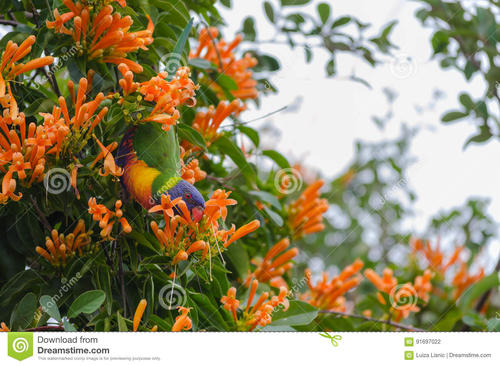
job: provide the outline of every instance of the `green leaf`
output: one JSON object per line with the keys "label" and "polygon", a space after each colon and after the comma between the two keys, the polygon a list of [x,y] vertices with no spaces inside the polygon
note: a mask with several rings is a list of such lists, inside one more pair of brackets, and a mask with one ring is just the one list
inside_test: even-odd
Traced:
{"label": "green leaf", "polygon": [[[173,2],[169,0],[151,0],[151,4],[155,7],[164,10],[163,14],[169,15],[168,19],[170,24],[174,24],[182,28],[189,22],[189,11],[186,7],[184,3],[180,1]],[[129,6],[126,7],[129,8]]]}
{"label": "green leaf", "polygon": [[76,332],[77,330],[73,324],[72,325],[66,317],[63,321],[64,331],[67,332]]}
{"label": "green leaf", "polygon": [[255,41],[256,37],[255,21],[254,18],[249,16],[244,19],[243,26],[244,39],[250,41]]}
{"label": "green leaf", "polygon": [[281,5],[284,6],[299,6],[308,4],[311,0],[281,0]]}
{"label": "green leaf", "polygon": [[111,279],[109,267],[104,265],[100,265],[97,270],[98,270],[99,288],[105,292],[106,296],[106,310],[109,316],[112,314],[112,307],[113,299],[112,294]]}
{"label": "green leaf", "polygon": [[160,254],[160,245],[157,240],[153,241],[148,240],[145,235],[144,235],[136,230],[131,231],[127,236],[138,243],[148,248],[152,251],[158,254]]}
{"label": "green leaf", "polygon": [[229,91],[236,90],[238,89],[238,86],[234,79],[229,76],[225,74],[220,74],[216,77],[215,81],[218,82],[216,83],[225,89]]}
{"label": "green leaf", "polygon": [[475,111],[477,116],[481,118],[485,121],[489,118],[489,115],[487,106],[485,102],[481,100],[476,103]]}
{"label": "green leaf", "polygon": [[331,14],[331,8],[329,4],[325,3],[319,3],[317,7],[317,10],[321,20],[324,25],[328,20]]}
{"label": "green leaf", "polygon": [[326,71],[328,76],[330,76],[334,75],[336,71],[335,68],[335,63],[334,59],[330,59],[332,60],[329,60],[326,66]]}
{"label": "green leaf", "polygon": [[352,19],[350,16],[343,16],[338,18],[334,21],[331,27],[331,29],[338,27],[340,27],[349,23]]}
{"label": "green leaf", "polygon": [[284,325],[272,326],[274,325],[268,325],[261,330],[264,332],[296,332],[296,331],[293,327]]}
{"label": "green leaf", "polygon": [[434,52],[434,54],[441,53],[447,51],[447,48],[449,44],[449,36],[447,32],[443,31],[437,31],[433,36],[431,42]]}
{"label": "green leaf", "polygon": [[[468,60],[465,65],[464,70],[464,75],[466,79],[466,80],[470,80],[473,74],[476,70],[476,68],[472,62]],[[472,55],[471,57],[473,57]]]}
{"label": "green leaf", "polygon": [[249,264],[250,260],[246,251],[243,245],[230,245],[224,254],[229,260],[233,266],[236,270],[239,277],[243,279],[247,276],[250,270],[250,266]]}
{"label": "green leaf", "polygon": [[467,93],[462,93],[461,95],[460,93],[459,99],[460,103],[469,111],[475,108],[475,104],[471,98]]}
{"label": "green leaf", "polygon": [[228,326],[219,311],[206,295],[198,293],[190,293],[190,298],[195,302],[197,306],[197,310],[201,318],[207,323],[212,325],[218,330],[228,330]]}
{"label": "green leaf", "polygon": [[127,332],[128,330],[128,328],[124,318],[121,315],[119,311],[116,312],[117,316],[118,330],[121,332]]}
{"label": "green leaf", "polygon": [[0,308],[4,307],[13,302],[14,300],[16,303],[22,294],[26,293],[28,288],[33,288],[36,283],[41,281],[40,275],[30,268],[29,270],[24,270],[18,273],[14,276],[1,288],[0,293]]}
{"label": "green leaf", "polygon": [[348,332],[357,330],[353,327],[353,323],[351,319],[337,316],[329,314],[323,317],[319,325],[321,329],[328,329],[332,331],[348,331]]}
{"label": "green leaf", "polygon": [[[150,317],[150,322],[158,326],[159,331],[170,331],[172,327],[173,324],[170,322],[164,319],[163,319],[156,315],[152,314]],[[191,310],[191,314],[193,311],[194,310]]]}
{"label": "green leaf", "polygon": [[238,167],[247,180],[251,182],[255,180],[255,172],[252,166],[248,163],[246,158],[242,152],[235,144],[232,140],[225,136],[222,136],[214,142],[214,145],[218,147],[223,153],[228,155],[231,159]]}
{"label": "green leaf", "polygon": [[178,126],[178,134],[180,138],[180,139],[189,141],[191,143],[206,150],[206,143],[202,135],[196,130],[190,126],[185,123],[180,123],[176,126]]}
{"label": "green leaf", "polygon": [[488,331],[493,332],[493,331],[498,332],[500,332],[500,319],[496,318],[490,318],[492,319],[488,319],[487,322]]}
{"label": "green leaf", "polygon": [[[180,66],[179,62],[182,58],[183,51],[184,51],[189,34],[193,24],[193,18],[191,18],[182,32],[176,44],[172,53],[166,63],[166,65],[176,65]],[[167,79],[171,81],[175,74],[169,70],[169,74]]]}
{"label": "green leaf", "polygon": [[453,330],[454,327],[457,322],[461,319],[462,315],[461,311],[455,308],[454,308],[447,312],[446,315],[441,319],[440,319],[438,323],[433,326],[432,331],[449,331]]}
{"label": "green leaf", "polygon": [[189,59],[188,64],[189,65],[198,68],[207,70],[217,70],[217,69],[216,65],[215,65],[209,61],[201,58],[192,58],[194,59]]}
{"label": "green leaf", "polygon": [[275,224],[280,227],[283,226],[284,222],[283,218],[277,213],[272,210],[268,207],[264,206],[264,211]]}
{"label": "green leaf", "polygon": [[82,313],[86,314],[90,314],[96,311],[104,302],[106,298],[104,291],[100,290],[92,290],[84,293],[77,297],[68,310],[67,316],[70,318],[74,318]]}
{"label": "green leaf", "polygon": [[484,125],[480,126],[480,132],[476,135],[469,138],[464,145],[464,149],[465,148],[472,142],[477,143],[481,143],[486,141],[492,137],[493,136],[488,126],[487,125]]}
{"label": "green leaf", "polygon": [[260,140],[259,133],[254,129],[253,128],[241,125],[237,125],[237,129],[239,130],[248,137],[249,137],[253,144],[257,147],[259,146],[260,142]]}
{"label": "green leaf", "polygon": [[10,323],[12,330],[15,331],[22,330],[28,328],[34,318],[35,313],[37,309],[37,298],[35,294],[30,292],[23,297],[16,307],[11,316]]}
{"label": "green leaf", "polygon": [[57,304],[53,299],[53,298],[47,295],[42,295],[39,301],[43,311],[53,318],[60,322],[62,321],[62,318],[59,311]]}
{"label": "green leaf", "polygon": [[282,206],[276,196],[266,191],[252,191],[254,190],[247,192],[251,195],[258,198],[263,201],[270,204],[277,209],[280,210],[282,209]]}
{"label": "green leaf", "polygon": [[469,326],[478,330],[482,330],[487,328],[486,321],[485,323],[485,318],[481,315],[473,311],[469,311],[463,316],[462,320],[465,324]]}
{"label": "green leaf", "polygon": [[467,117],[468,115],[468,113],[457,111],[453,111],[446,113],[442,118],[442,122],[450,122]]}
{"label": "green leaf", "polygon": [[306,325],[312,322],[316,318],[318,313],[318,309],[308,303],[296,300],[291,300],[290,305],[287,311],[280,310],[275,314],[273,316],[271,326],[278,326],[287,325],[289,326]]}
{"label": "green leaf", "polygon": [[276,58],[269,55],[263,54],[254,54],[258,61],[258,63],[254,69],[256,71],[268,71],[273,72],[279,70],[281,66],[279,62]]}
{"label": "green leaf", "polygon": [[285,169],[290,168],[290,165],[288,161],[283,155],[278,152],[274,150],[264,150],[263,152],[262,150],[262,155],[266,156],[273,160],[280,168]]}
{"label": "green leaf", "polygon": [[478,298],[492,288],[500,286],[499,273],[495,272],[490,275],[483,278],[479,281],[468,288],[464,292],[458,300],[457,304],[460,310],[463,312],[470,308],[474,300]]}
{"label": "green leaf", "polygon": [[270,22],[273,23],[275,22],[274,10],[271,4],[267,1],[264,2],[264,7],[265,13]]}

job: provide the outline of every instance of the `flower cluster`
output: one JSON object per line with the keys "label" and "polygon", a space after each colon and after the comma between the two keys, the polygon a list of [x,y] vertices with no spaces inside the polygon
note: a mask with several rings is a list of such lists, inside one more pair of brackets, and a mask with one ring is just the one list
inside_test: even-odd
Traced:
{"label": "flower cluster", "polygon": [[413,284],[410,282],[398,285],[398,280],[394,277],[391,269],[385,268],[381,278],[376,272],[371,269],[366,269],[364,273],[365,277],[380,291],[377,294],[378,299],[381,304],[387,305],[387,302],[382,293],[388,294],[391,302],[391,307],[390,311],[395,321],[398,322],[407,317],[413,312],[419,312],[420,308],[416,305],[419,299],[426,303],[429,298],[429,294],[432,289],[432,285],[430,281],[433,275],[431,271],[426,271],[423,276],[417,276]]}
{"label": "flower cluster", "polygon": [[[199,36],[199,43],[197,49],[189,55],[192,58],[203,58],[218,66],[219,71],[231,77],[237,85],[237,89],[229,91],[235,97],[243,100],[257,98],[258,94],[256,87],[257,83],[252,77],[252,73],[251,68],[257,65],[257,59],[246,53],[242,59],[237,59],[233,51],[243,39],[239,34],[232,42],[228,43],[222,39],[216,39],[220,33],[216,27],[201,30]],[[214,81],[209,84],[216,92],[221,99],[225,99],[225,94],[221,87]],[[244,104],[236,111],[238,113],[245,109]]]}
{"label": "flower cluster", "polygon": [[279,287],[283,286],[286,287],[286,283],[282,277],[285,272],[293,267],[293,263],[291,261],[299,252],[297,248],[293,248],[285,251],[290,244],[289,238],[284,238],[269,249],[265,256],[262,260],[254,259],[251,261],[257,268],[250,274],[245,281],[245,287],[249,287],[253,279],[257,279],[260,283],[265,283],[269,282],[273,287]]}
{"label": "flower cluster", "polygon": [[165,226],[161,229],[156,221],[151,222],[151,229],[161,245],[166,255],[172,258],[173,265],[186,260],[193,253],[201,251],[201,260],[206,259],[208,253],[210,257],[225,249],[235,241],[257,229],[260,225],[259,221],[255,220],[235,230],[234,224],[230,230],[219,229],[219,217],[224,223],[227,213],[227,205],[235,205],[236,201],[228,198],[229,194],[222,190],[217,190],[207,202],[203,217],[200,222],[193,222],[186,204],[180,197],[173,200],[166,194],[162,195],[160,204],[151,208],[148,212],[163,212]]}
{"label": "flower cluster", "polygon": [[272,313],[276,311],[276,308],[282,308],[286,311],[289,305],[287,297],[288,291],[285,287],[281,287],[278,296],[273,296],[269,300],[269,292],[263,292],[257,299],[255,303],[253,303],[259,283],[257,280],[253,280],[250,286],[250,291],[246,306],[244,310],[240,312],[240,317],[238,313],[240,302],[236,297],[236,289],[233,287],[228,290],[227,294],[221,298],[221,302],[226,310],[231,313],[236,324],[237,331],[253,331],[257,326],[264,327],[271,323],[272,319]]}
{"label": "flower cluster", "polygon": [[428,302],[430,297],[430,293],[432,290],[432,285],[431,280],[434,274],[430,269],[426,269],[423,275],[415,277],[414,284],[414,288],[419,298],[421,299],[426,303]]}
{"label": "flower cluster", "polygon": [[9,119],[0,116],[0,169],[4,174],[2,181],[2,190],[0,193],[0,204],[5,204],[10,199],[14,201],[19,201],[22,197],[22,193],[15,194],[17,184],[16,177],[23,184],[29,187],[34,182],[39,182],[43,180],[46,160],[45,157],[45,146],[40,148],[36,142],[36,123],[30,123],[26,129],[25,115],[21,112],[16,120],[18,122],[9,124]]}
{"label": "flower cluster", "polygon": [[150,18],[146,29],[135,32],[129,32],[134,20],[129,16],[122,17],[119,13],[115,12],[113,6],[109,5],[101,6],[91,6],[85,2],[74,2],[70,0],[63,0],[64,5],[68,8],[68,12],[60,14],[58,9],[53,10],[54,21],[46,21],[47,28],[52,29],[57,33],[71,35],[80,53],[86,55],[89,60],[96,59],[104,63],[125,64],[135,72],[143,72],[143,67],[137,63],[126,58],[127,53],[134,52],[140,49],[147,50],[147,46],[153,42],[153,36],[154,26]]}
{"label": "flower cluster", "polygon": [[96,157],[94,161],[92,162],[91,166],[94,166],[99,160],[104,159],[104,171],[100,170],[98,175],[105,176],[110,174],[116,177],[122,176],[123,172],[123,168],[118,167],[111,153],[111,152],[117,148],[118,144],[115,142],[113,142],[107,146],[104,146],[94,135],[94,139],[95,139],[101,151]]}
{"label": "flower cluster", "polygon": [[[39,113],[43,118],[43,124],[37,127],[35,139],[33,141],[41,151],[45,151],[46,147],[53,147],[46,152],[54,154],[58,157],[62,152],[67,150],[71,155],[75,154],[80,151],[90,138],[94,129],[102,120],[108,111],[108,107],[104,107],[97,112],[105,98],[104,93],[98,93],[94,99],[86,102],[87,96],[91,88],[91,83],[85,78],[80,78],[78,85],[78,89],[76,97],[75,96],[72,82],[68,82],[71,96],[72,108],[69,109],[65,98],[61,96],[58,100],[59,106],[54,106],[51,113]],[[70,110],[73,111],[73,117],[70,117]]]}
{"label": "flower cluster", "polygon": [[412,253],[415,254],[421,253],[427,261],[429,266],[433,271],[441,273],[443,276],[447,271],[448,269],[460,260],[460,255],[465,248],[462,246],[457,247],[449,258],[445,262],[444,258],[444,254],[441,249],[439,239],[434,247],[431,244],[429,240],[425,241],[421,239],[412,239],[410,244],[412,248]]}
{"label": "flower cluster", "polygon": [[306,270],[305,275],[309,289],[309,291],[301,295],[301,299],[321,309],[345,312],[346,310],[346,300],[344,294],[358,285],[362,279],[357,275],[362,268],[364,264],[359,258],[350,265],[344,268],[338,276],[334,276],[330,281],[328,274],[323,271],[322,279],[313,285],[311,281],[312,274],[309,269]]}
{"label": "flower cluster", "polygon": [[213,105],[209,106],[207,112],[201,111],[196,114],[192,124],[192,127],[198,131],[204,138],[208,147],[222,135],[218,130],[222,122],[233,113],[241,110],[241,102],[236,99],[231,102],[223,101],[219,102],[216,109]]}
{"label": "flower cluster", "polygon": [[36,123],[31,123],[27,127],[24,113],[19,113],[18,105],[12,93],[10,82],[20,75],[30,71],[53,63],[53,57],[47,56],[29,61],[25,64],[17,62],[29,54],[36,38],[30,35],[20,46],[11,41],[8,42],[0,60],[0,105],[4,108],[0,117],[0,171],[5,173],[2,179],[2,189],[0,193],[0,204],[5,204],[10,199],[17,202],[22,197],[21,193],[16,194],[17,181],[15,175],[21,183],[29,187],[34,182],[40,182],[43,178],[46,160],[44,156],[46,147],[39,148],[36,138],[37,128]]}
{"label": "flower cluster", "polygon": [[327,199],[319,199],[320,195],[319,191],[324,184],[324,180],[317,180],[305,189],[297,200],[292,203],[289,208],[289,216],[288,221],[295,238],[299,238],[305,235],[315,233],[323,230],[324,226],[322,222],[323,215],[328,209],[329,205]]}
{"label": "flower cluster", "polygon": [[184,331],[189,330],[192,328],[192,321],[189,317],[188,314],[190,310],[190,308],[182,307],[184,306],[179,306],[178,309],[179,313],[181,313],[178,317],[177,315],[174,325],[173,325],[171,330],[174,332]]}
{"label": "flower cluster", "polygon": [[10,330],[3,321],[2,323],[1,321],[0,326],[0,332],[9,332]]}
{"label": "flower cluster", "polygon": [[181,178],[192,184],[201,180],[205,179],[207,174],[199,166],[199,160],[195,158],[190,159],[188,163],[185,162],[186,152],[181,146],[180,158],[181,156]]}
{"label": "flower cluster", "polygon": [[466,262],[461,261],[459,270],[455,274],[452,280],[452,285],[454,286],[453,297],[456,301],[460,296],[468,287],[477,282],[484,277],[484,268],[480,268],[478,272],[474,275],[471,275],[468,270],[468,266]]}
{"label": "flower cluster", "polygon": [[[134,97],[134,102],[141,101],[143,97],[145,101],[154,103],[154,106],[146,116],[141,113],[136,114],[138,122],[147,122],[149,121],[161,124],[163,129],[168,130],[171,126],[176,124],[180,116],[177,107],[184,104],[191,107],[195,105],[196,99],[194,98],[195,92],[198,88],[190,78],[190,71],[188,67],[180,67],[176,72],[175,76],[171,80],[167,80],[168,72],[161,72],[149,80],[141,83],[133,82],[133,71],[124,63],[117,66],[123,78],[119,80],[120,85],[123,91],[125,97],[137,92],[141,94]],[[123,97],[119,103],[123,103],[125,99]]]}
{"label": "flower cluster", "polygon": [[[122,203],[120,199],[115,202],[115,211],[108,209],[105,205],[101,204],[97,204],[96,198],[90,198],[88,202],[89,210],[88,208],[88,213],[92,215],[92,219],[95,221],[99,221],[99,227],[102,229],[100,233],[101,237],[105,240],[115,240],[111,235],[114,224],[118,221],[121,225],[123,232],[128,233],[132,232],[132,228],[126,219],[123,215],[123,211],[121,209]],[[115,218],[117,220],[111,220]]]}
{"label": "flower cluster", "polygon": [[27,72],[52,64],[55,59],[51,56],[47,56],[31,60],[25,63],[16,63],[31,52],[32,47],[36,40],[36,36],[30,36],[18,46],[17,44],[9,40],[1,57],[0,62],[0,103],[2,107],[8,109],[8,112],[3,112],[4,118],[9,118],[9,123],[18,119],[18,106],[11,89],[10,82],[20,75]]}
{"label": "flower cluster", "polygon": [[421,254],[426,260],[430,268],[443,276],[450,270],[450,268],[458,266],[458,268],[454,274],[451,283],[454,287],[453,294],[453,298],[456,299],[470,286],[484,277],[484,268],[480,268],[478,272],[474,275],[470,275],[467,262],[460,258],[461,253],[465,250],[465,246],[460,246],[454,249],[453,252],[446,261],[445,256],[440,247],[440,242],[438,241],[435,246],[431,246],[430,241],[419,239],[413,239],[411,243],[412,251],[413,255]]}
{"label": "flower cluster", "polygon": [[90,250],[88,244],[90,244],[92,231],[86,231],[85,225],[84,221],[80,219],[72,233],[67,235],[61,234],[55,229],[51,231],[51,237],[46,237],[45,246],[47,250],[39,246],[35,248],[37,253],[44,258],[55,267],[62,266],[64,267],[69,259],[75,256],[77,252],[80,256],[83,254],[83,250],[87,251]]}

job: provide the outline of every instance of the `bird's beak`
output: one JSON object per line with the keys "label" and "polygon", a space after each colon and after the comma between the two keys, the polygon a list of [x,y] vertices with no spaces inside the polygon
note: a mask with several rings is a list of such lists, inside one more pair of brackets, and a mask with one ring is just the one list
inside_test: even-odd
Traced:
{"label": "bird's beak", "polygon": [[197,206],[192,209],[191,215],[194,222],[198,222],[202,219],[204,211],[204,208],[200,206]]}

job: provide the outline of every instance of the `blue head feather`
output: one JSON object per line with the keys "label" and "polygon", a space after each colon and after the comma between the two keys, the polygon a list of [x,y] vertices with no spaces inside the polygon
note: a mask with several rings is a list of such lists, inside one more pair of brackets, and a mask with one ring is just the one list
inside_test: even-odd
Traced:
{"label": "blue head feather", "polygon": [[[167,192],[172,200],[181,197],[185,203],[191,214],[193,209],[193,208],[197,207],[203,211],[205,207],[205,201],[203,197],[199,191],[191,184],[184,180],[180,180],[177,184],[167,191]],[[160,197],[157,204],[160,204],[162,198]],[[181,214],[175,208],[176,214]]]}

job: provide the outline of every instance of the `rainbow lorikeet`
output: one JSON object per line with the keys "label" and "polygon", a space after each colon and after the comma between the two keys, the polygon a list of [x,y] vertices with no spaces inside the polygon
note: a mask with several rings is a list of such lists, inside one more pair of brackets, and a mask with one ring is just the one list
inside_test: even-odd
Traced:
{"label": "rainbow lorikeet", "polygon": [[[200,221],[204,211],[205,203],[204,198],[194,186],[181,178],[180,149],[175,129],[171,127],[168,131],[164,131],[157,123],[145,123],[130,128],[125,134],[118,149],[116,163],[124,170],[121,180],[123,187],[129,195],[147,209],[161,203],[162,194],[168,194],[172,200],[181,197],[189,210],[192,218],[196,222]],[[180,210],[174,208],[175,212],[180,215]]]}

